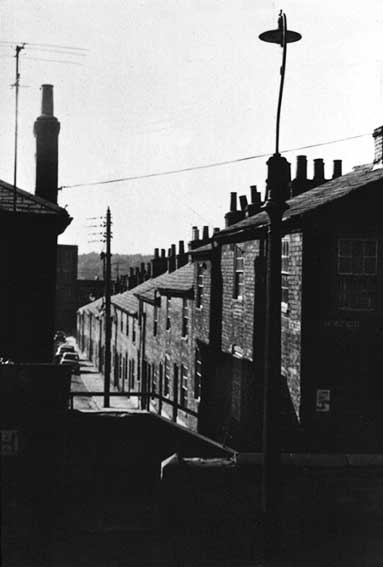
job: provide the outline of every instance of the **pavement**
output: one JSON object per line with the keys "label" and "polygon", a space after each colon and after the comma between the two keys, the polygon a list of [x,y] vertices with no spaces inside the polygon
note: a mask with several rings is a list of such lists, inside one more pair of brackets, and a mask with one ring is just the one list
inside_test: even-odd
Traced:
{"label": "pavement", "polygon": [[[74,345],[80,357],[80,375],[72,375],[71,390],[72,393],[78,393],[79,395],[74,396],[74,401],[73,408],[79,410],[104,410],[104,400],[103,395],[97,396],[81,396],[81,393],[90,392],[104,392],[104,376],[98,370],[91,361],[89,361],[79,348],[74,337],[68,337],[66,341]],[[113,410],[117,409],[119,410],[123,409],[131,411],[140,409],[139,405],[139,401],[137,397],[129,397],[125,394],[120,396],[111,396],[109,409]],[[111,383],[110,388],[110,393],[119,393],[119,390]],[[111,382],[113,378],[111,375]]]}

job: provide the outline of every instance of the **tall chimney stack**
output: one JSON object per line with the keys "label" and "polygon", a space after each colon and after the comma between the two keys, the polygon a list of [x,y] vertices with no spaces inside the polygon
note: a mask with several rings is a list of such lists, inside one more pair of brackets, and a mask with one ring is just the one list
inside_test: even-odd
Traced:
{"label": "tall chimney stack", "polygon": [[53,203],[57,204],[58,181],[58,137],[60,129],[60,123],[54,115],[53,102],[53,85],[44,84],[41,88],[42,92],[41,114],[36,120],[34,124],[34,133],[36,140],[36,173],[35,194]]}

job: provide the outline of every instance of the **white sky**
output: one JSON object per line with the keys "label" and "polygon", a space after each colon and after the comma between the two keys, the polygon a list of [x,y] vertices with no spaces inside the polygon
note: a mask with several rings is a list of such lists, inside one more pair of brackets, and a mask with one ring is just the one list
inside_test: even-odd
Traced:
{"label": "white sky", "polygon": [[[262,31],[276,27],[279,8],[287,13],[288,27],[303,34],[302,42],[289,46],[281,128],[281,150],[367,133],[383,123],[383,67],[381,41],[383,30],[383,0],[220,0],[0,0],[0,28],[1,40],[76,46],[89,49],[85,58],[25,49],[20,56],[21,84],[29,86],[20,90],[18,186],[33,192],[35,140],[31,129],[40,111],[40,84],[51,83],[55,88],[55,113],[61,123],[59,163],[59,186],[129,176],[187,167],[274,151],[275,120],[281,53],[279,46],[265,44],[257,38]],[[102,249],[102,243],[88,241],[98,239],[89,217],[101,217],[110,205],[114,224],[112,250],[121,253],[152,253],[154,247],[166,248],[181,239],[190,240],[192,225],[223,226],[230,190],[249,194],[248,186],[255,183],[263,192],[266,175],[265,158],[217,168],[113,185],[66,189],[59,193],[59,204],[67,207],[74,220],[59,242],[79,244],[80,253]],[[15,61],[10,47],[0,47],[0,178],[13,182],[14,88]],[[296,154],[305,153],[309,159],[309,175],[313,158],[325,157],[327,177],[332,175],[332,159],[343,159],[344,173],[359,163],[373,161],[372,136],[286,155],[295,173]],[[82,66],[32,60],[32,56],[79,62]]]}

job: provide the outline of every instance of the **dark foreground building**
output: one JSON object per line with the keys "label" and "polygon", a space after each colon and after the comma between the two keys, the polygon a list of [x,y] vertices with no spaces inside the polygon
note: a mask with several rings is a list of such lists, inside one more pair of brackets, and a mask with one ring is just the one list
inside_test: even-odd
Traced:
{"label": "dark foreground building", "polygon": [[36,121],[34,129],[36,140],[36,190],[34,195],[0,180],[0,234],[2,265],[0,276],[1,302],[0,337],[0,356],[20,362],[47,362],[51,360],[54,325],[57,248],[57,238],[69,224],[71,219],[66,210],[57,205],[57,172],[58,162],[57,141],[60,124],[53,114],[53,86],[43,84],[41,114]]}

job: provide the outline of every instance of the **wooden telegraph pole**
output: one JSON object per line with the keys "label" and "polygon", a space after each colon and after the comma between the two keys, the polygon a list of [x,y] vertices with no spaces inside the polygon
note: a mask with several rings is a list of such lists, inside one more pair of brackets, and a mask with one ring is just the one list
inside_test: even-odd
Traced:
{"label": "wooden telegraph pole", "polygon": [[106,226],[105,239],[106,243],[105,266],[105,313],[104,352],[104,408],[110,408],[110,386],[111,364],[111,236],[111,214],[110,209],[108,206],[106,216]]}

